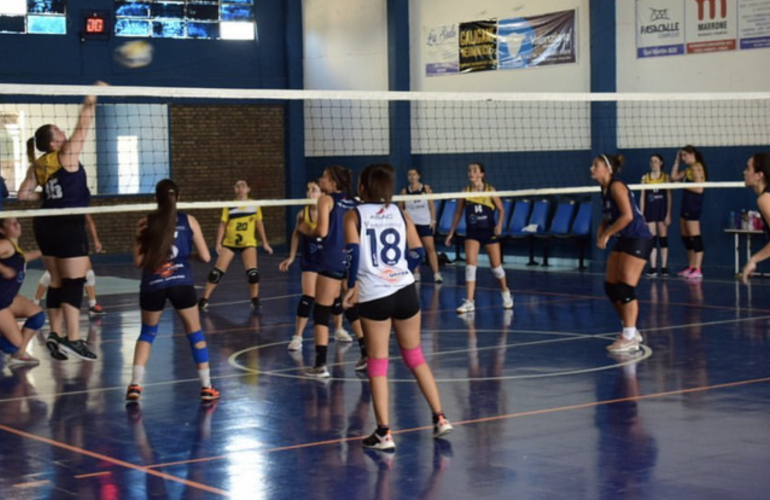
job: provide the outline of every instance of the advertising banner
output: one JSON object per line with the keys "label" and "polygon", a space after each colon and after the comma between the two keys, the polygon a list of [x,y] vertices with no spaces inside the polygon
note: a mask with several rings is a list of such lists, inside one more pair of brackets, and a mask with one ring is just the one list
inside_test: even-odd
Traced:
{"label": "advertising banner", "polygon": [[571,10],[542,15],[499,20],[497,30],[498,68],[503,69],[514,69],[557,64],[576,63],[576,10]]}
{"label": "advertising banner", "polygon": [[687,0],[685,4],[685,36],[686,50],[687,54],[736,50],[737,46],[737,0]]}
{"label": "advertising banner", "polygon": [[424,29],[425,52],[426,68],[426,76],[438,76],[452,74],[457,74],[459,70],[458,33],[458,24],[451,24]]}
{"label": "advertising banner", "polygon": [[461,23],[459,30],[459,65],[460,73],[467,73],[479,71],[496,70],[498,65],[497,56],[497,21],[493,19]]}
{"label": "advertising banner", "polygon": [[770,0],[739,0],[738,5],[738,34],[740,41],[740,49],[747,49],[766,48],[770,47]]}
{"label": "advertising banner", "polygon": [[683,54],[685,46],[684,23],[684,1],[669,2],[664,0],[636,0],[636,30],[637,58],[666,56]]}

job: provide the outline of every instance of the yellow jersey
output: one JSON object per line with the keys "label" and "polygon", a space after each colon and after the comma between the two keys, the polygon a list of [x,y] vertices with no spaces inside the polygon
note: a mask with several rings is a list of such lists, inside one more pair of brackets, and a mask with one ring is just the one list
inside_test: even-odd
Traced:
{"label": "yellow jersey", "polygon": [[[493,211],[496,207],[491,197],[487,196],[478,196],[476,197],[472,197],[466,198],[466,203],[471,203],[485,206],[491,208]],[[491,186],[485,183],[483,191],[486,192],[492,192]],[[463,190],[466,192],[473,192],[472,186],[468,186]]]}
{"label": "yellow jersey", "polygon": [[260,207],[225,207],[222,212],[221,222],[226,225],[225,234],[222,245],[228,247],[241,248],[256,247],[258,243],[256,235],[256,222],[263,219]]}

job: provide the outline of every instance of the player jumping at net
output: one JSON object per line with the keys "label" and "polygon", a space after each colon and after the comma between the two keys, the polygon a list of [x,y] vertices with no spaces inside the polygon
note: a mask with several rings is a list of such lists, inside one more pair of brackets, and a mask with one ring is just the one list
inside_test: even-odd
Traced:
{"label": "player jumping at net", "polygon": [[358,190],[362,204],[344,215],[345,242],[350,264],[344,306],[351,307],[358,303],[369,355],[368,372],[377,427],[374,433],[363,440],[363,447],[387,451],[396,449],[389,427],[389,407],[388,372],[390,331],[394,328],[403,359],[413,374],[433,414],[434,438],[440,438],[453,430],[444,415],[437,386],[431,370],[424,357],[420,343],[421,317],[419,299],[411,270],[418,266],[424,257],[424,251],[418,234],[411,220],[405,216],[399,207],[391,202],[395,187],[394,170],[390,165],[370,165],[361,174]]}
{"label": "player jumping at net", "polygon": [[[317,210],[315,205],[307,205],[297,216],[296,225],[291,240],[289,257],[279,264],[279,270],[286,273],[296,258],[297,252],[301,244],[301,256],[300,265],[301,269],[302,295],[297,308],[295,333],[292,337],[288,347],[289,351],[298,351],[302,349],[302,334],[308,322],[315,298],[315,294],[320,254],[321,238],[302,235],[299,230],[300,224],[304,223],[312,230],[316,230]],[[336,299],[332,309],[332,314],[335,327],[335,338],[352,340],[349,335],[342,327],[342,314],[340,300]],[[316,182],[312,181],[307,183],[306,192],[307,198],[318,199],[322,194],[319,186]]]}
{"label": "player jumping at net", "polygon": [[[763,228],[766,239],[770,240],[770,189],[770,155],[763,153],[756,153],[749,158],[744,172],[744,181],[746,186],[752,188],[757,196],[757,204],[764,224]],[[747,263],[743,268],[742,275],[743,282],[747,284],[750,277],[756,270],[758,263],[770,258],[770,242],[768,242],[757,252],[752,255]]]}
{"label": "player jumping at net", "polygon": [[[682,240],[687,252],[688,265],[677,275],[692,279],[703,279],[702,266],[704,249],[700,219],[703,207],[704,188],[684,188],[682,192],[682,197],[680,213],[680,225]],[[688,145],[679,152],[672,168],[671,177],[672,181],[682,181],[686,183],[701,182],[706,182],[708,175],[707,167],[702,155],[695,147]],[[680,159],[687,167],[684,171],[679,170]]]}
{"label": "player jumping at net", "polygon": [[177,211],[177,202],[179,198],[179,188],[171,179],[163,179],[155,186],[158,209],[139,221],[134,252],[134,264],[143,269],[140,288],[141,330],[135,348],[131,381],[126,394],[126,401],[130,403],[140,400],[145,370],[158,330],[160,319],[167,300],[171,303],[182,321],[201,383],[200,397],[204,402],[219,399],[220,393],[211,386],[208,350],[204,334],[201,327],[192,270],[189,261],[194,249],[200,262],[209,262],[210,254],[198,222],[193,216]]}
{"label": "player jumping at net", "polygon": [[[352,171],[336,164],[325,169],[318,185],[325,194],[319,198],[317,205],[317,220],[315,229],[311,229],[311,225],[303,221],[298,229],[304,236],[322,238],[322,249],[320,253],[313,315],[314,321],[315,359],[314,366],[305,373],[309,376],[319,378],[329,378],[330,374],[326,366],[329,337],[328,325],[335,299],[339,298],[348,267],[344,248],[343,217],[347,211],[355,207],[356,203],[350,193],[352,182]],[[361,355],[355,370],[362,370],[366,368],[367,353],[361,329],[355,325],[359,320],[357,306],[344,311],[358,339]],[[349,335],[345,337],[335,336],[337,342],[352,342]]]}
{"label": "player jumping at net", "polygon": [[[499,238],[505,218],[505,212],[500,198],[491,194],[496,189],[487,183],[484,164],[474,162],[468,165],[467,173],[470,184],[462,191],[485,193],[479,195],[459,200],[456,212],[449,232],[444,244],[450,245],[461,217],[465,217],[467,232],[465,240],[466,264],[466,298],[462,305],[455,310],[459,314],[469,313],[475,311],[475,289],[478,258],[482,245],[488,254],[491,269],[500,286],[504,309],[512,309],[514,305],[513,297],[507,286],[506,274],[503,266]],[[495,223],[495,210],[500,214]]]}
{"label": "player jumping at net", "polygon": [[[95,318],[106,314],[104,310],[97,300],[96,291],[96,278],[90,258],[84,286],[85,292],[88,299],[88,303],[89,307],[88,312],[90,318]],[[50,284],[50,273],[46,270],[40,277],[33,301],[34,303],[39,305]],[[95,253],[101,253],[103,248],[101,242],[98,237],[98,233],[93,219],[89,214],[85,214],[85,218],[88,229],[91,235],[94,246]]]}
{"label": "player jumping at net", "polygon": [[605,283],[605,291],[616,310],[623,324],[622,334],[606,349],[612,352],[632,352],[638,350],[643,339],[637,328],[639,305],[636,295],[636,288],[652,248],[653,242],[652,235],[647,227],[642,214],[635,202],[633,194],[625,183],[616,177],[620,172],[623,162],[623,156],[601,155],[595,158],[590,169],[592,176],[602,188],[603,220],[598,229],[596,239],[596,247],[603,250],[607,248],[611,238],[616,240],[607,260]]}
{"label": "player jumping at net", "polygon": [[[214,267],[209,274],[203,295],[198,304],[200,311],[206,310],[211,295],[225,274],[236,253],[240,252],[250,290],[251,308],[259,309],[259,282],[260,276],[258,267],[257,246],[259,242],[256,237],[257,233],[264,249],[270,256],[274,252],[267,240],[263,220],[261,207],[249,207],[227,207],[223,208],[216,241],[216,250],[218,257]],[[234,186],[237,201],[243,201],[250,200],[249,195],[251,189],[246,180],[238,180]]]}
{"label": "player jumping at net", "polygon": [[[9,355],[8,365],[12,368],[20,366],[31,366],[39,364],[39,360],[27,353],[27,347],[30,341],[45,323],[45,314],[41,308],[25,297],[19,294],[25,275],[26,263],[41,256],[40,251],[23,252],[19,246],[18,239],[21,234],[21,226],[16,218],[0,219],[0,350]],[[16,318],[27,318],[20,330]]]}
{"label": "player jumping at net", "polygon": [[[89,248],[83,215],[64,215],[51,217],[38,217],[34,219],[34,233],[42,254],[46,270],[50,273],[51,281],[47,294],[46,301],[51,328],[46,344],[52,356],[61,360],[73,355],[88,361],[96,360],[97,356],[79,336],[79,315],[89,263]],[[85,170],[79,159],[95,116],[96,96],[85,96],[74,131],[69,138],[56,125],[48,124],[37,129],[35,137],[28,140],[27,147],[28,158],[31,165],[19,189],[19,200],[38,200],[42,195],[35,191],[37,186],[42,186],[43,208],[62,208],[85,207],[90,204],[90,195]],[[66,328],[66,335],[59,337],[62,315]],[[35,157],[35,148],[44,153],[40,158]]]}
{"label": "player jumping at net", "polygon": [[[652,186],[644,189],[640,200],[642,212],[648,227],[653,237],[653,246],[650,256],[650,268],[646,275],[653,278],[659,274],[664,277],[669,275],[668,264],[668,227],[671,223],[671,217],[672,197],[671,190],[662,191],[654,187],[655,184],[666,183],[670,181],[669,177],[663,169],[664,165],[663,156],[654,153],[650,158],[650,171],[642,177],[641,183]],[[659,242],[660,248],[660,271],[658,271],[657,248]]]}
{"label": "player jumping at net", "polygon": [[[416,199],[399,203],[401,208],[406,211],[414,223],[424,248],[430,266],[434,274],[434,281],[442,284],[443,278],[439,270],[439,264],[435,246],[434,234],[437,220],[434,200]],[[407,173],[409,185],[401,190],[401,195],[411,195],[432,194],[431,186],[421,183],[421,172],[415,168],[410,168]],[[420,269],[418,265],[414,274],[416,280],[420,282]]]}

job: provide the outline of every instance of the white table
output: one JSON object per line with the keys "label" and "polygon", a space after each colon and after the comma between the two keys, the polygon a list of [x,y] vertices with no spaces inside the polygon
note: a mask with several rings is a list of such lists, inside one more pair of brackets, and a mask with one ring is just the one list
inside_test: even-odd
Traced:
{"label": "white table", "polygon": [[740,235],[745,235],[746,239],[746,249],[747,263],[751,256],[751,239],[752,235],[761,235],[765,232],[761,230],[737,229],[724,229],[725,233],[732,234],[734,235],[735,252],[734,265],[736,275],[740,273],[739,253],[740,251]]}

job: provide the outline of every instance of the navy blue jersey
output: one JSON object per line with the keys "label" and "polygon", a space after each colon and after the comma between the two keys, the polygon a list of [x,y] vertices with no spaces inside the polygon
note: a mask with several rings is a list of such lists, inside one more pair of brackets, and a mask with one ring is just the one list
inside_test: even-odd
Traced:
{"label": "navy blue jersey", "polygon": [[[760,210],[760,216],[762,217],[763,225],[763,230],[766,238],[770,240],[770,226],[768,226],[768,222],[764,217]],[[769,193],[770,193],[770,186],[769,186],[765,188],[764,194]]]}
{"label": "navy blue jersey", "polygon": [[17,245],[13,245],[15,250],[14,254],[9,257],[4,259],[0,259],[0,264],[10,268],[16,271],[16,276],[10,279],[0,278],[0,310],[10,306],[20,289],[25,277],[26,263],[24,255]]}
{"label": "navy blue jersey", "polygon": [[327,236],[322,241],[320,271],[332,272],[336,273],[345,272],[347,268],[346,263],[346,255],[344,251],[345,241],[343,226],[343,218],[346,212],[356,206],[357,202],[345,193],[332,193],[333,207],[329,216],[329,227]]}
{"label": "navy blue jersey", "polygon": [[[301,257],[300,266],[303,272],[318,272],[321,254],[322,242],[322,238],[301,235]],[[310,226],[311,230],[315,230],[317,223],[312,219],[309,206],[306,206],[303,211],[302,218],[305,223]]]}
{"label": "navy blue jersey", "polygon": [[69,172],[60,165],[58,152],[51,152],[38,159],[35,172],[38,184],[43,187],[43,199],[42,208],[59,208],[84,207],[90,205],[90,191],[87,185],[87,177],[84,167],[80,163],[76,172]]}
{"label": "navy blue jersey", "polygon": [[[644,213],[644,217],[647,222],[660,222],[664,221],[668,210],[668,199],[666,191],[655,188],[644,187],[643,194],[645,203]],[[653,179],[649,173],[643,178],[643,183],[651,185],[670,182],[666,173],[661,173],[658,179]]]}
{"label": "navy blue jersey", "polygon": [[[485,231],[490,231],[494,229],[495,225],[494,213],[496,208],[491,196],[482,196],[469,197],[465,201],[464,212],[468,233],[474,232],[478,230]],[[484,190],[486,192],[493,193],[489,185],[485,185]],[[472,188],[469,186],[464,189],[464,192],[472,192]]]}
{"label": "navy blue jersey", "polygon": [[603,206],[603,216],[607,227],[613,224],[620,216],[620,209],[611,194],[613,183],[617,182],[621,183],[628,194],[629,200],[632,207],[633,220],[625,227],[620,231],[612,235],[621,238],[653,238],[636,203],[633,194],[625,183],[618,179],[613,179],[602,194]]}
{"label": "navy blue jersey", "polygon": [[[702,211],[703,206],[704,192],[698,193],[683,189],[680,215],[688,220],[698,220]],[[684,182],[687,183],[695,182],[693,178],[692,169],[688,168],[685,173]]]}
{"label": "navy blue jersey", "polygon": [[187,214],[179,212],[177,216],[177,223],[175,229],[174,242],[169,260],[164,263],[160,269],[151,272],[145,268],[143,271],[140,292],[150,292],[180,285],[194,285],[191,267],[188,261],[193,249],[193,236]]}

